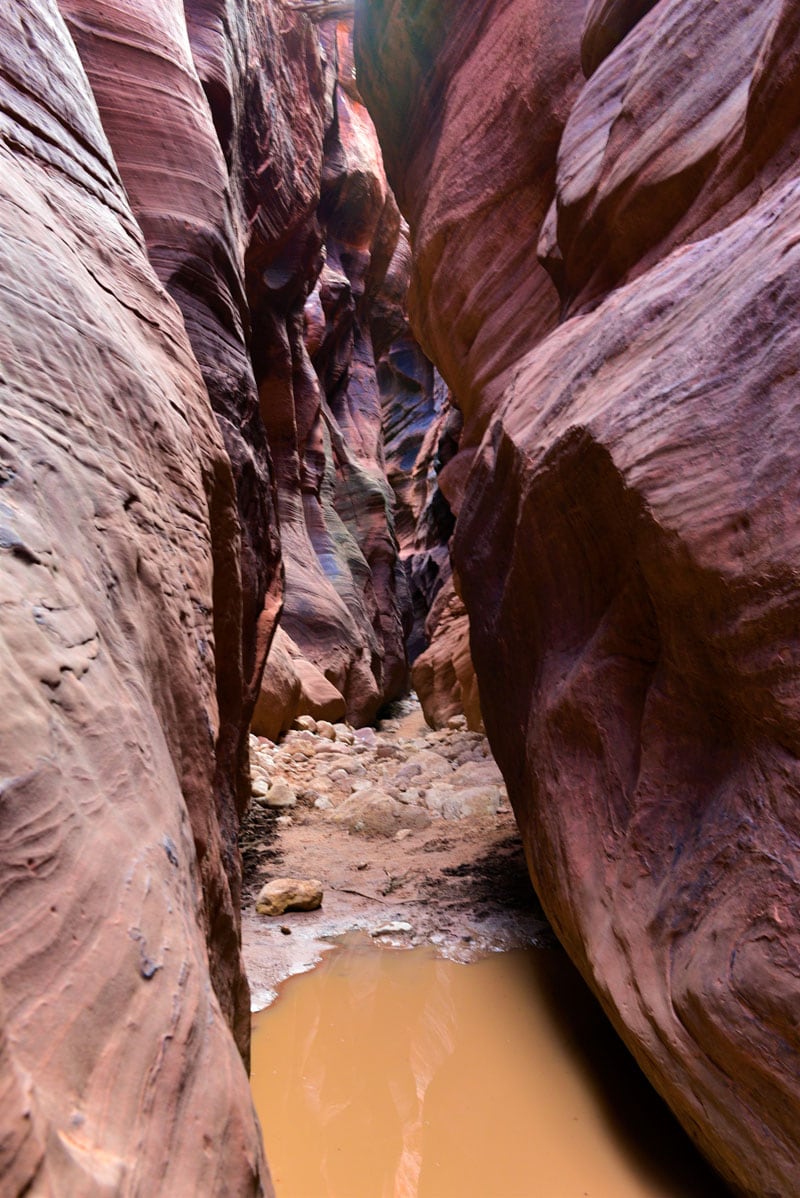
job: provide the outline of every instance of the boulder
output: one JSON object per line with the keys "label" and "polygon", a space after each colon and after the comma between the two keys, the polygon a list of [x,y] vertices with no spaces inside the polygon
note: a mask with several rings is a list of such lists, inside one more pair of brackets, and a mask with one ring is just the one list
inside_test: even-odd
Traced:
{"label": "boulder", "polygon": [[289,784],[282,780],[278,779],[269,788],[264,797],[266,806],[270,808],[283,809],[296,806],[297,801],[297,796],[295,791]]}
{"label": "boulder", "polygon": [[334,821],[345,825],[353,832],[370,837],[392,837],[402,828],[421,829],[430,825],[430,815],[420,807],[407,805],[374,788],[365,788],[352,795],[340,804],[332,817]]}
{"label": "boulder", "polygon": [[283,629],[279,627],[275,633],[263,673],[251,727],[255,734],[276,741],[281,732],[291,727],[301,706],[300,701],[302,685],[296,666],[295,647]]}
{"label": "boulder", "polygon": [[482,731],[483,725],[477,681],[471,656],[469,640],[470,634],[469,619],[462,600],[455,590],[452,575],[437,596],[426,623],[430,644],[416,660],[412,668],[412,682],[421,702],[428,726],[436,729],[447,728],[451,719],[465,718],[470,729]]}
{"label": "boulder", "polygon": [[345,713],[346,704],[342,695],[311,662],[305,658],[296,644],[280,626],[276,631],[266,663],[252,723],[252,730],[259,735],[276,741],[281,734],[294,726],[316,732],[318,720],[328,721],[341,718]]}
{"label": "boulder", "polygon": [[272,879],[263,886],[256,899],[256,911],[260,914],[271,916],[278,916],[288,911],[310,911],[318,909],[322,905],[323,889],[320,881],[289,878]]}

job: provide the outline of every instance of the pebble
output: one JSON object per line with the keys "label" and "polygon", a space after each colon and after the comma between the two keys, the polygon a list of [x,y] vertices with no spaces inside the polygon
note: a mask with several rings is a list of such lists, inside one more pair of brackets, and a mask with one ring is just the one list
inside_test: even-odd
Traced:
{"label": "pebble", "polygon": [[395,781],[399,784],[422,773],[422,765],[417,761],[410,761],[398,769],[394,775]]}
{"label": "pebble", "polygon": [[405,921],[398,920],[392,921],[372,930],[370,934],[374,937],[404,933],[409,933],[413,932],[413,928],[411,924]]}

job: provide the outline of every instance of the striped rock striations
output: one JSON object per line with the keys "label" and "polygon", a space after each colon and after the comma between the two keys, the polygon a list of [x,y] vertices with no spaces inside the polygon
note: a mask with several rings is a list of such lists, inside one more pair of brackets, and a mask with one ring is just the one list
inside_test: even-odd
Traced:
{"label": "striped rock striations", "polygon": [[0,1028],[1,1080],[0,1190],[5,1194],[263,1193],[269,1184],[245,1071],[230,1028],[246,1047],[247,989],[239,959],[229,791],[215,783],[226,710],[219,699],[213,607],[219,562],[239,558],[234,476],[180,312],[157,281],[68,28],[52,0],[29,0],[0,14],[0,308],[0,492],[2,745],[0,823]]}
{"label": "striped rock striations", "polygon": [[383,466],[370,308],[393,258],[400,225],[369,121],[348,80],[352,62],[348,30],[333,19],[320,25],[272,0],[198,0],[109,4],[102,0],[25,0],[0,14],[0,557],[0,678],[4,700],[0,744],[0,1191],[4,1193],[253,1194],[272,1192],[244,1069],[249,1039],[249,995],[240,959],[238,823],[249,799],[247,732],[271,643],[266,689],[290,692],[289,708],[308,695],[362,721],[404,685],[403,591]]}
{"label": "striped rock striations", "polygon": [[255,732],[274,738],[301,714],[367,724],[383,704],[404,692],[408,678],[405,638],[409,609],[408,586],[394,527],[394,493],[386,475],[383,427],[387,402],[384,362],[398,353],[401,340],[423,363],[422,396],[429,395],[433,371],[393,309],[402,306],[408,286],[409,262],[396,203],[387,184],[376,134],[353,81],[352,21],[333,18],[318,21],[323,67],[323,134],[318,201],[305,226],[305,242],[314,246],[301,287],[295,285],[288,302],[285,337],[265,337],[271,353],[263,383],[264,413],[275,464],[286,570],[286,594],[279,632],[271,650],[253,725]]}
{"label": "striped rock striations", "polygon": [[357,41],[360,83],[383,141],[388,170],[415,241],[413,323],[465,414],[454,559],[467,609],[485,722],[522,829],[532,876],[558,933],[646,1072],[712,1161],[741,1194],[789,1196],[800,1189],[797,1080],[800,925],[797,902],[798,789],[800,785],[800,535],[797,522],[800,190],[797,162],[800,86],[796,6],[779,0],[550,3],[483,2],[456,16],[455,6],[379,0],[363,8]]}

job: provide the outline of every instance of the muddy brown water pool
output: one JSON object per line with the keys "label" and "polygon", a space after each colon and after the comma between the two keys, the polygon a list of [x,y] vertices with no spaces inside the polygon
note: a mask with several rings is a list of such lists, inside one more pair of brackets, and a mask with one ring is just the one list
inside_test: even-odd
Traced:
{"label": "muddy brown water pool", "polygon": [[351,936],[314,970],[283,983],[276,1003],[254,1017],[252,1085],[278,1198],[723,1198],[728,1192],[708,1168],[637,1069],[564,954],[548,948],[503,952],[465,966],[436,956],[432,949],[394,950]]}

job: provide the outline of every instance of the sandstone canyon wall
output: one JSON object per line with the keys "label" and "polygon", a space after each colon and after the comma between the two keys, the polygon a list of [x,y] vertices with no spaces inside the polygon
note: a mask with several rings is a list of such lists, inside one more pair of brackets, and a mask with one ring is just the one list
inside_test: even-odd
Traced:
{"label": "sandstone canyon wall", "polygon": [[101,0],[19,0],[0,11],[0,501],[2,714],[0,836],[0,1191],[4,1193],[271,1193],[243,1063],[249,1043],[249,996],[239,954],[239,821],[248,800],[247,734],[256,700],[272,687],[289,722],[309,694],[361,723],[407,684],[403,626],[409,612],[384,469],[377,363],[409,329],[392,314],[404,291],[409,256],[371,125],[352,82],[351,26],[334,18],[318,23],[274,0],[192,0],[110,5]]}
{"label": "sandstone canyon wall", "polygon": [[465,415],[461,451],[450,465],[458,490],[454,561],[469,615],[484,718],[521,826],[532,876],[555,928],[646,1072],[712,1161],[741,1194],[791,1196],[800,1190],[798,1103],[800,932],[797,899],[800,714],[800,539],[797,522],[800,190],[797,161],[800,88],[797,6],[784,1],[482,0],[472,6],[375,0],[362,6],[357,25],[359,84],[381,135],[388,174],[413,234],[412,321]]}
{"label": "sandstone canyon wall", "polygon": [[[317,23],[323,56],[322,144],[318,203],[308,222],[315,253],[308,260],[303,287],[294,296],[285,341],[273,353],[265,379],[265,419],[274,456],[287,578],[284,610],[265,674],[254,723],[255,731],[274,738],[300,714],[368,723],[383,704],[405,692],[408,682],[405,641],[411,616],[408,582],[400,559],[394,520],[395,495],[387,475],[383,428],[388,407],[398,412],[409,388],[395,385],[402,374],[398,361],[414,362],[416,392],[426,413],[431,408],[432,368],[411,338],[404,311],[410,261],[407,238],[384,172],[378,140],[354,82],[351,20],[329,19]],[[270,414],[280,390],[286,391],[286,420],[278,426]],[[417,426],[417,442],[425,435]]]}
{"label": "sandstone canyon wall", "polygon": [[[262,1192],[268,1181],[243,1066],[230,1027],[246,1047],[247,989],[238,955],[238,918],[230,789],[214,787],[227,710],[218,685],[239,663],[217,664],[212,609],[219,562],[239,559],[234,477],[183,320],[154,274],[87,80],[61,14],[52,0],[32,0],[0,12],[0,190],[2,277],[0,296],[2,663],[3,718],[0,823],[0,1037],[3,1135],[0,1141],[0,1189],[5,1193],[53,1193]],[[235,606],[238,583],[235,570],[225,584]]]}

